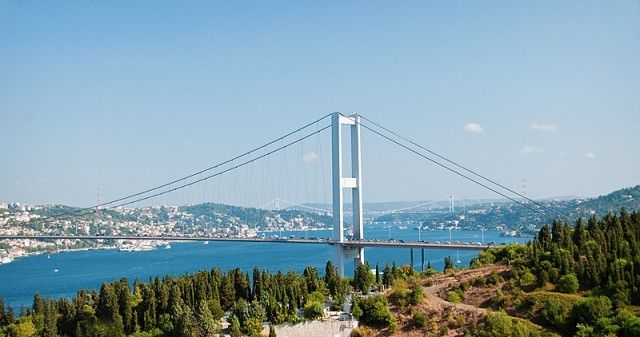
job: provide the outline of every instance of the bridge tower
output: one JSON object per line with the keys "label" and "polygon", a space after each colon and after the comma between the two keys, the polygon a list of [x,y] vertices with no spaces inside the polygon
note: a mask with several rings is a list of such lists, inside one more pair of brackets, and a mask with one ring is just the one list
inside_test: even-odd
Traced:
{"label": "bridge tower", "polygon": [[[360,117],[356,115],[346,117],[337,112],[333,112],[332,117],[332,177],[333,199],[333,239],[339,242],[335,247],[335,264],[340,275],[344,277],[344,266],[346,259],[353,258],[356,263],[364,263],[364,248],[350,248],[343,245],[345,241],[344,234],[344,189],[350,189],[352,194],[353,217],[352,221],[353,231],[353,240],[363,240],[363,210],[362,187],[361,146],[361,136]],[[342,125],[349,125],[351,138],[351,177],[343,177]]]}

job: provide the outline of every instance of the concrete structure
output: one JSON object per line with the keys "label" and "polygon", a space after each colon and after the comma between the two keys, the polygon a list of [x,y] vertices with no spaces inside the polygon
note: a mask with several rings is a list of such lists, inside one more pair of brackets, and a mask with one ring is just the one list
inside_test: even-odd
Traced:
{"label": "concrete structure", "polygon": [[[332,177],[333,199],[333,239],[340,243],[345,242],[344,233],[344,189],[350,189],[352,193],[352,199],[353,217],[352,221],[353,229],[353,240],[358,241],[363,239],[363,210],[362,187],[361,146],[361,136],[360,117],[356,115],[347,117],[335,111],[332,115]],[[356,263],[364,263],[364,248],[341,245],[335,245],[335,264],[341,276],[344,276],[344,265],[346,259],[353,258]],[[343,177],[342,125],[346,125],[350,128],[351,142],[351,177]]]}

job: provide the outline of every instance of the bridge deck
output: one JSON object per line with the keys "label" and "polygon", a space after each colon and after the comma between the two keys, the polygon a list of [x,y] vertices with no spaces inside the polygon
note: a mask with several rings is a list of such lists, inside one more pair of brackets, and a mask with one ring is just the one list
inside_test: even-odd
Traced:
{"label": "bridge deck", "polygon": [[28,239],[41,240],[79,239],[86,240],[136,240],[159,241],[200,241],[223,242],[267,243],[308,244],[335,245],[340,245],[351,248],[369,247],[386,248],[446,249],[467,250],[482,250],[490,247],[493,245],[481,244],[472,244],[454,243],[450,244],[444,243],[430,243],[414,241],[401,242],[397,241],[372,241],[364,240],[339,242],[332,239],[325,239],[319,240],[290,238],[288,239],[258,238],[232,238],[198,237],[164,236],[104,236],[88,235],[84,236],[68,235],[0,235],[0,241],[5,239],[12,240]]}

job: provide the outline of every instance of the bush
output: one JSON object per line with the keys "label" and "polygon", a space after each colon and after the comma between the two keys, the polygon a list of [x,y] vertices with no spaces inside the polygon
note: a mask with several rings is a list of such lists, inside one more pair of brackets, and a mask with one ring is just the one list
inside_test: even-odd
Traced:
{"label": "bush", "polygon": [[375,331],[369,327],[359,326],[352,330],[351,335],[353,337],[370,337],[374,335]]}
{"label": "bush", "polygon": [[422,302],[425,296],[422,287],[419,285],[414,285],[414,286],[409,295],[409,303],[412,305],[416,305]]}
{"label": "bush", "polygon": [[307,303],[304,307],[304,317],[307,319],[312,320],[320,318],[322,318],[324,314],[324,307],[320,302],[314,301],[312,301]]}
{"label": "bush", "polygon": [[414,313],[412,320],[413,325],[416,327],[421,328],[425,326],[426,322],[426,316],[422,313],[416,312],[418,313]]}
{"label": "bush", "polygon": [[579,288],[579,283],[577,278],[575,274],[572,273],[561,276],[556,285],[556,290],[563,293],[568,293],[572,294],[577,292]]}
{"label": "bush", "polygon": [[377,295],[364,298],[358,300],[357,305],[361,310],[362,314],[360,317],[360,321],[364,324],[372,327],[381,328],[393,328],[395,325],[395,321],[392,316],[389,307],[388,300],[383,296]]}
{"label": "bush", "polygon": [[353,303],[355,304],[352,307],[351,314],[357,319],[359,319],[363,314],[363,312],[359,305],[357,303]]}
{"label": "bush", "polygon": [[537,280],[536,276],[533,274],[528,270],[521,275],[519,282],[520,280],[520,285],[524,290],[529,291],[533,290],[536,286]]}
{"label": "bush", "polygon": [[543,307],[540,312],[540,317],[545,324],[557,330],[564,330],[566,326],[571,313],[571,308],[562,301],[556,298],[548,298],[545,302]]}
{"label": "bush", "polygon": [[592,324],[602,317],[607,317],[611,315],[612,309],[611,300],[604,296],[599,296],[597,297],[590,297],[584,300],[575,303],[572,309],[572,314],[574,323],[579,324]]}
{"label": "bush", "polygon": [[457,303],[461,302],[462,298],[462,297],[459,291],[449,291],[447,297],[448,302]]}
{"label": "bush", "polygon": [[392,290],[389,296],[389,300],[394,304],[400,307],[405,307],[409,300],[410,291],[407,287],[406,283],[402,280],[396,280],[392,286]]}
{"label": "bush", "polygon": [[473,278],[472,284],[476,287],[481,287],[485,286],[486,282],[485,278],[483,277],[478,277],[474,279]]}

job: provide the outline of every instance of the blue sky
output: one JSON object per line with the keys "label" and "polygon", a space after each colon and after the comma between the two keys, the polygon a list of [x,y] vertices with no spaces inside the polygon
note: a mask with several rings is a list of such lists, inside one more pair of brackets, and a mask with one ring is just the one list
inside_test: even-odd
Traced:
{"label": "blue sky", "polygon": [[[80,2],[0,1],[0,119],[1,131],[0,200],[85,205],[95,203],[97,186],[106,199],[145,188],[216,163],[332,111],[363,114],[520,191],[522,178],[527,178],[527,193],[533,197],[564,195],[596,195],[640,183],[640,2],[632,1],[459,2],[455,1],[378,2],[260,1],[196,2],[146,1]],[[493,197],[489,193],[391,146],[372,135],[364,133],[364,154],[367,201],[430,199],[452,194],[460,198]]]}

